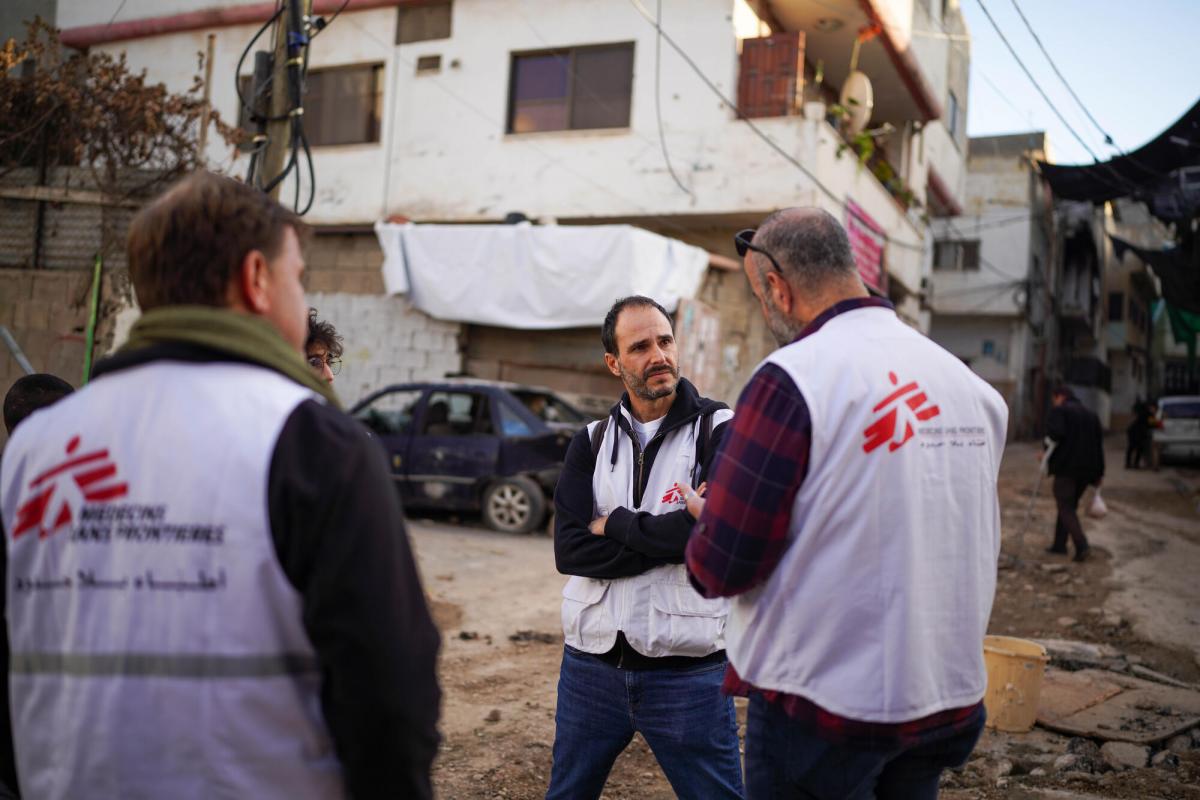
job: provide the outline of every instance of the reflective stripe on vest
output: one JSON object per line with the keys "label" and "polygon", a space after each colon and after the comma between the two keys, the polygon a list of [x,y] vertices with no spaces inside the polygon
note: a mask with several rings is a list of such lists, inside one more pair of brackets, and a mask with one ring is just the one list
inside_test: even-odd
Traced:
{"label": "reflective stripe on vest", "polygon": [[115,654],[83,653],[15,652],[10,655],[10,672],[19,674],[64,675],[77,677],[114,676],[165,677],[195,679],[252,678],[268,678],[286,675],[300,675],[319,672],[319,663],[315,657],[303,654],[229,656],[204,654],[178,655],[154,653],[125,653]]}
{"label": "reflective stripe on vest", "polygon": [[6,531],[12,732],[22,796],[44,798],[107,797],[137,798],[286,797],[290,800],[328,800],[346,795],[342,772],[321,707],[321,672],[303,621],[303,600],[280,565],[269,514],[268,482],[280,435],[294,409],[316,395],[272,371],[246,364],[157,361],[104,376],[23,422],[0,461],[0,507]]}

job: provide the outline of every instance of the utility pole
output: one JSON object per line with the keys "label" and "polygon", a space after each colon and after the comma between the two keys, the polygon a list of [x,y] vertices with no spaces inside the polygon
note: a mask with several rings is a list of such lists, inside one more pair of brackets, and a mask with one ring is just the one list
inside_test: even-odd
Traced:
{"label": "utility pole", "polygon": [[205,73],[203,95],[203,107],[198,138],[197,152],[202,163],[206,160],[205,151],[206,151],[207,135],[211,113],[211,90],[215,41],[215,34],[209,33],[207,39],[205,61]]}
{"label": "utility pole", "polygon": [[300,86],[304,57],[303,53],[308,41],[308,22],[312,0],[286,0],[286,11],[276,20],[274,50],[271,78],[270,102],[268,107],[267,142],[262,156],[259,174],[264,185],[275,180],[275,185],[269,188],[271,198],[278,200],[282,182],[275,179],[286,169],[285,163],[293,147],[294,124],[302,113]]}

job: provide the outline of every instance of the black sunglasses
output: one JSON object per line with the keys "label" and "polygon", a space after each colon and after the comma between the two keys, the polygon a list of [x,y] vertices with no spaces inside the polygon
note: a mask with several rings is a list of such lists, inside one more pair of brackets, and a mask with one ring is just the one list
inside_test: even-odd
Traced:
{"label": "black sunglasses", "polygon": [[735,248],[739,256],[744,257],[747,251],[752,251],[760,254],[766,257],[770,262],[776,271],[782,276],[783,272],[780,266],[774,257],[764,249],[752,244],[752,240],[756,233],[756,229],[750,228],[739,231],[734,235]]}

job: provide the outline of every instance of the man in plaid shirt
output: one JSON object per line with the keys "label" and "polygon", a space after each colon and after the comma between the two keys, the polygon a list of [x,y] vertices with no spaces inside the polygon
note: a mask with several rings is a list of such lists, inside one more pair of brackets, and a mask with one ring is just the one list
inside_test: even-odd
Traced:
{"label": "man in plaid shirt", "polygon": [[760,367],[744,390],[710,478],[707,500],[687,491],[689,509],[698,520],[685,555],[690,578],[702,595],[737,598],[726,630],[730,662],[723,691],[750,697],[744,767],[749,797],[935,798],[941,771],[965,763],[984,724],[982,642],[993,594],[1000,525],[995,487],[1008,412],[997,394],[952,356],[899,321],[889,301],[869,296],[857,273],[845,231],[830,214],[812,209],[790,209],[772,214],[758,231],[742,231],[735,239],[748,279],[780,348]]}

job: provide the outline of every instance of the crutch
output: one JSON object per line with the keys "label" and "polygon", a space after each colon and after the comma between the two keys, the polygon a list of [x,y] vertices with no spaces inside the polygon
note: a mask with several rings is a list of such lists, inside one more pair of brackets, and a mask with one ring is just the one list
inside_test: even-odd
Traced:
{"label": "crutch", "polygon": [[1024,520],[1017,537],[1012,556],[1013,562],[1018,565],[1023,563],[1018,554],[1021,550],[1024,536],[1031,522],[1034,507],[1042,481],[1048,470],[1049,461],[1057,443],[1047,437],[1045,440],[1046,448],[1039,467],[1035,484],[1028,503]]}

